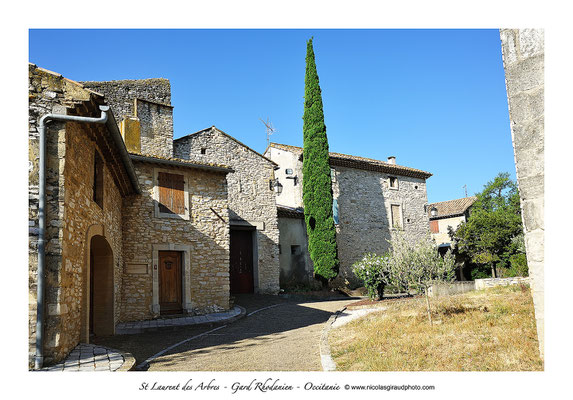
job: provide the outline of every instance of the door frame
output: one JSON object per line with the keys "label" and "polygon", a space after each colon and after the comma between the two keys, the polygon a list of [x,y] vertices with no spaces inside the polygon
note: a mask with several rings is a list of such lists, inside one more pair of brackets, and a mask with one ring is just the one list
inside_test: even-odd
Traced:
{"label": "door frame", "polygon": [[152,258],[153,262],[152,269],[152,297],[151,312],[154,319],[160,316],[159,293],[159,251],[177,251],[181,253],[182,259],[182,307],[184,313],[191,313],[193,309],[193,304],[191,300],[191,266],[190,257],[192,249],[192,245],[170,244],[154,244],[152,247]]}
{"label": "door frame", "polygon": [[[179,289],[179,298],[177,302],[178,308],[174,310],[170,310],[165,314],[178,314],[183,311],[183,285],[183,256],[182,252],[176,251],[170,251],[162,250],[158,252],[158,258],[159,262],[158,265],[159,285],[161,288],[161,281],[162,275],[159,271],[161,270],[161,257],[176,257],[177,261],[178,274],[179,283],[178,281]],[[161,289],[159,294],[160,314],[161,312]]]}
{"label": "door frame", "polygon": [[231,224],[229,231],[229,285],[231,280],[230,271],[230,263],[231,259],[230,254],[230,241],[231,231],[235,230],[238,231],[251,231],[252,237],[252,242],[253,250],[252,248],[253,260],[253,292],[258,294],[259,290],[259,277],[258,254],[258,231],[256,226],[246,225],[239,225]]}

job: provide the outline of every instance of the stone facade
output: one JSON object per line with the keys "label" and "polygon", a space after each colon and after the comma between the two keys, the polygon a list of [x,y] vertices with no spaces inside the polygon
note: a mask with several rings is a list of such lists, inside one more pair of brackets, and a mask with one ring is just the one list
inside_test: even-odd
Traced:
{"label": "stone facade", "polygon": [[142,80],[129,80],[98,82],[81,82],[84,86],[103,94],[114,111],[118,121],[127,119],[139,121],[141,128],[141,154],[169,158],[173,157],[173,109],[171,105],[170,82],[166,79],[146,79]]}
{"label": "stone facade", "polygon": [[[338,214],[337,233],[338,254],[340,263],[339,275],[332,285],[356,286],[361,284],[352,272],[352,264],[361,258],[365,253],[372,252],[379,254],[385,253],[389,248],[389,241],[396,229],[403,229],[408,238],[415,240],[429,234],[429,224],[426,212],[427,198],[425,181],[431,174],[390,163],[333,153],[330,158],[333,195]],[[275,173],[282,186],[282,192],[277,197],[277,203],[285,207],[302,208],[302,148],[272,143],[264,154],[279,164],[280,168]],[[291,265],[281,264],[281,270],[289,270]],[[394,206],[395,220],[392,220],[392,210]],[[313,269],[309,263],[308,268]]]}
{"label": "stone facade", "polygon": [[507,92],[512,138],[515,156],[516,172],[520,196],[528,266],[531,279],[540,351],[543,358],[544,334],[544,31],[537,29],[501,29],[500,33]]}
{"label": "stone facade", "polygon": [[[123,246],[125,265],[122,277],[124,284],[121,306],[121,322],[154,318],[159,316],[159,306],[157,296],[157,250],[176,250],[184,253],[183,285],[185,289],[183,294],[185,311],[190,314],[199,314],[227,310],[229,306],[229,236],[227,190],[224,173],[219,173],[188,167],[171,167],[161,164],[137,161],[135,165],[136,171],[143,194],[123,203]],[[157,170],[184,175],[186,184],[186,194],[190,210],[189,219],[161,217],[154,212],[157,200],[154,195]],[[145,268],[132,269],[132,265],[145,266]]]}
{"label": "stone facade", "polygon": [[221,163],[232,168],[235,171],[227,176],[229,204],[229,216],[231,229],[248,226],[256,228],[256,234],[255,243],[256,249],[255,282],[255,291],[262,293],[279,293],[279,256],[278,251],[279,233],[275,195],[269,183],[274,177],[274,171],[276,164],[215,127],[211,127],[193,134],[174,140],[174,154],[176,158],[205,163]]}
{"label": "stone facade", "polygon": [[[88,125],[70,122],[66,124],[55,121],[48,124],[46,134],[47,145],[46,198],[47,203],[46,224],[46,271],[44,351],[45,362],[57,361],[67,354],[85,336],[86,322],[86,273],[88,275],[90,227],[97,226],[99,234],[107,240],[113,252],[113,292],[118,296],[121,290],[122,241],[121,226],[121,212],[122,196],[112,175],[108,157],[103,157],[103,208],[93,201],[94,158],[96,153],[101,154],[102,150],[94,138],[94,132]],[[30,202],[29,209],[30,241],[29,268],[30,312],[29,316],[30,338],[30,362],[34,357],[36,330],[36,303],[38,248],[38,185],[39,157],[38,128],[39,118],[47,113],[68,114],[77,107],[85,107],[97,97],[74,82],[67,80],[60,75],[30,65],[29,105],[29,160],[30,164],[29,181]],[[113,315],[116,321],[119,314],[117,306]]]}
{"label": "stone facade", "polygon": [[[50,364],[59,361],[80,342],[90,342],[90,332],[100,335],[113,335],[117,322],[149,319],[160,316],[158,258],[161,251],[177,252],[182,256],[182,312],[197,314],[227,310],[229,306],[229,215],[226,175],[233,170],[224,166],[172,159],[172,107],[168,104],[155,104],[156,101],[170,102],[169,85],[167,80],[91,83],[104,91],[112,104],[106,122],[97,123],[49,121],[46,130],[46,227],[44,347],[44,364]],[[30,364],[35,357],[37,291],[39,167],[38,119],[46,114],[73,115],[85,117],[100,117],[100,106],[105,105],[104,96],[62,76],[30,64],[29,85],[29,324]],[[184,215],[167,215],[158,212],[158,171],[184,177]],[[116,107],[121,118],[138,120],[131,143],[137,142],[145,156],[128,153],[119,129],[126,126],[116,121]],[[121,95],[136,96],[126,100]]]}

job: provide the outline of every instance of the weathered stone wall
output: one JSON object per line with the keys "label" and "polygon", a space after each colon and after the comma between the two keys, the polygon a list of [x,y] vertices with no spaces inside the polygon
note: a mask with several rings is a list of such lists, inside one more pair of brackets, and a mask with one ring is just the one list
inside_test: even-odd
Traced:
{"label": "weathered stone wall", "polygon": [[[279,256],[278,252],[279,234],[275,196],[274,192],[269,188],[269,180],[273,178],[274,164],[262,156],[213,127],[204,131],[178,139],[174,142],[174,151],[175,157],[200,162],[207,162],[227,165],[233,169],[234,173],[227,175],[229,203],[229,214],[231,226],[243,223],[249,223],[257,228],[258,258],[258,269],[256,265],[254,271],[258,270],[258,286],[255,290],[262,293],[279,293]],[[201,149],[206,153],[201,155]]]}
{"label": "weathered stone wall", "polygon": [[391,203],[400,205],[402,216],[402,226],[407,238],[411,240],[418,240],[429,234],[429,221],[424,207],[427,203],[426,184],[424,180],[415,178],[398,176],[398,190],[390,189],[388,182],[388,175],[380,172],[334,166],[335,175],[333,186],[333,197],[338,200],[339,220],[337,227],[337,240],[340,265],[339,277],[335,279],[337,283],[353,286],[361,284],[352,272],[352,264],[362,258],[365,253],[383,254],[388,251],[389,245],[388,241],[395,230],[391,225]]}
{"label": "weathered stone wall", "polygon": [[125,117],[137,117],[141,127],[141,154],[169,158],[173,156],[173,109],[170,103],[171,97],[169,80],[160,78],[158,79],[128,80],[100,82],[81,82],[87,87],[105,95],[107,101],[112,108],[119,124]]}
{"label": "weathered stone wall", "polygon": [[[46,363],[58,361],[78,343],[80,335],[80,317],[82,305],[82,291],[86,270],[85,245],[87,229],[92,223],[103,224],[109,233],[117,262],[121,260],[120,210],[117,206],[121,201],[108,169],[104,166],[104,212],[92,200],[93,161],[95,146],[78,124],[53,121],[47,125],[46,134],[47,169],[46,174],[46,271],[44,353]],[[78,84],[65,79],[60,75],[46,71],[30,64],[29,71],[29,273],[29,299],[30,303],[29,324],[30,363],[35,353],[36,321],[37,262],[38,258],[38,204],[39,142],[38,125],[40,117],[48,113],[66,114],[68,109],[81,102],[89,101],[91,95]]]}
{"label": "weathered stone wall", "polygon": [[[229,235],[227,189],[224,174],[205,171],[197,169],[178,168],[138,162],[135,165],[142,194],[123,202],[123,252],[124,256],[123,287],[121,306],[121,321],[128,321],[150,319],[158,315],[152,308],[154,262],[153,257],[154,246],[162,245],[183,246],[190,246],[189,274],[190,292],[190,308],[188,312],[199,314],[229,309]],[[154,170],[157,168],[170,170],[172,173],[184,175],[187,183],[190,210],[189,219],[156,217],[154,202]],[[146,265],[146,273],[129,273],[128,264]]]}
{"label": "weathered stone wall", "polygon": [[[381,254],[389,250],[388,241],[392,233],[390,211],[391,204],[399,204],[402,212],[402,227],[410,239],[419,239],[429,234],[429,220],[425,210],[427,203],[426,180],[396,175],[392,175],[398,178],[398,190],[389,188],[389,175],[381,172],[337,166],[333,166],[331,170],[335,173],[332,178],[333,198],[338,201],[339,223],[336,227],[338,250],[340,265],[339,276],[333,281],[333,285],[345,285],[356,286],[362,284],[351,271],[352,265],[366,253],[371,252]],[[277,196],[277,203],[293,208],[302,207],[302,163],[298,154],[269,146],[265,154],[280,165],[280,169],[274,172],[283,186],[283,192]],[[289,270],[291,266],[281,261],[281,270]],[[287,169],[293,169],[293,175],[286,175]],[[291,236],[290,232],[281,231],[281,235]],[[288,176],[297,176],[296,182],[292,179]]]}
{"label": "weathered stone wall", "polygon": [[531,280],[529,277],[512,277],[508,278],[495,278],[475,279],[475,289],[478,290],[498,286],[503,286],[525,284],[530,284]]}
{"label": "weathered stone wall", "polygon": [[544,31],[537,29],[501,29],[500,33],[508,99],[509,112],[516,167],[516,172],[520,196],[527,258],[532,285],[532,291],[537,323],[537,330],[541,355],[543,358],[544,336]]}
{"label": "weathered stone wall", "polygon": [[60,315],[62,323],[60,327],[61,355],[67,354],[80,340],[81,329],[86,327],[87,306],[83,291],[87,288],[90,257],[88,253],[88,229],[95,224],[103,227],[103,236],[111,247],[113,255],[114,324],[118,322],[121,290],[122,254],[122,216],[121,212],[122,198],[108,168],[104,166],[103,186],[104,184],[103,209],[93,201],[94,152],[99,150],[83,129],[86,127],[76,123],[68,123],[66,129],[66,145],[64,175],[65,188],[63,205],[64,213],[62,228],[62,269],[60,273],[60,289],[56,297],[47,299],[49,315]]}

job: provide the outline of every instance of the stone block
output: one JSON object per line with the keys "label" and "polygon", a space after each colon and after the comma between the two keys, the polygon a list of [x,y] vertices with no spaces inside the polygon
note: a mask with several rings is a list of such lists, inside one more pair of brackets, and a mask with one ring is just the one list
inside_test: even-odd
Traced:
{"label": "stone block", "polygon": [[521,58],[526,58],[535,56],[539,55],[543,55],[544,51],[544,29],[520,29],[518,34],[519,40],[519,44],[520,54]]}

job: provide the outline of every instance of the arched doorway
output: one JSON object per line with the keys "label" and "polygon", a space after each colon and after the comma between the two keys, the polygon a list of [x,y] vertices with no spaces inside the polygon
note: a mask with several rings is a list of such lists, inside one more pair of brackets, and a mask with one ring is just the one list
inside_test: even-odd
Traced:
{"label": "arched doorway", "polygon": [[89,333],[98,336],[108,336],[114,334],[114,306],[113,255],[111,247],[103,236],[95,235],[90,239],[89,270]]}

